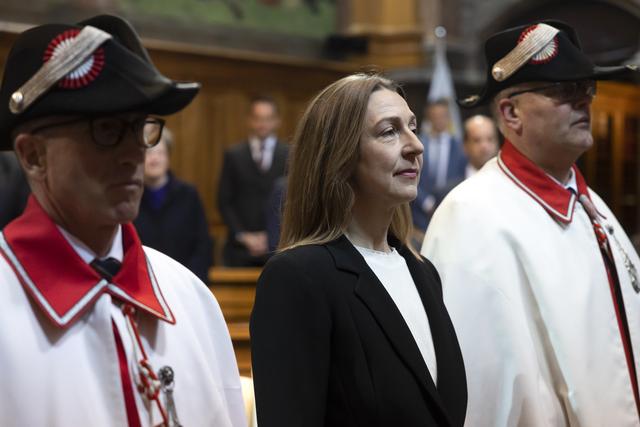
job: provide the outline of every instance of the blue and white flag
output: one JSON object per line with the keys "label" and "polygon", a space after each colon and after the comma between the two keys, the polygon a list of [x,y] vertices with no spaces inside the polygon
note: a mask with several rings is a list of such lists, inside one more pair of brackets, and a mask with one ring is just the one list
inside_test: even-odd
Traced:
{"label": "blue and white flag", "polygon": [[460,139],[462,138],[462,131],[460,111],[456,101],[456,96],[451,71],[446,56],[446,40],[445,36],[446,32],[441,26],[436,31],[437,36],[434,55],[432,79],[427,98],[427,102],[433,102],[443,98],[449,100],[449,108],[451,123],[451,134]]}

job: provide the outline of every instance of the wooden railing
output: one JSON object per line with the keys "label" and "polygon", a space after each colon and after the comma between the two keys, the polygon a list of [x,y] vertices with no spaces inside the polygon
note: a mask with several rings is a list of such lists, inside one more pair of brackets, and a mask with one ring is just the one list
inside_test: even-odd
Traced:
{"label": "wooden railing", "polygon": [[261,268],[237,268],[215,267],[210,269],[209,276],[210,288],[220,305],[229,329],[241,375],[251,376],[251,361],[249,327],[249,319],[255,296],[256,283],[261,272]]}

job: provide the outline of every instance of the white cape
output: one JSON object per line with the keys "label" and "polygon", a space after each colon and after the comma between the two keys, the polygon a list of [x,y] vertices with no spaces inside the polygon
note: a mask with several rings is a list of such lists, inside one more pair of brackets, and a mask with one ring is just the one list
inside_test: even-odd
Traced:
{"label": "white cape", "polygon": [[[127,420],[117,353],[112,326],[112,317],[116,324],[129,360],[133,360],[131,337],[127,331],[121,310],[113,303],[110,295],[103,294],[88,313],[65,330],[54,325],[30,299],[6,260],[0,255],[0,359],[0,425],[23,427],[49,426],[72,427],[127,426]],[[175,373],[174,397],[180,422],[185,426],[245,427],[246,423],[238,371],[230,338],[220,308],[208,289],[187,269],[168,257],[150,248],[144,248],[161,290],[176,320],[175,326],[143,313],[137,317],[144,348],[155,371],[168,364]],[[162,421],[157,409],[144,403],[134,384],[133,389],[142,426],[156,426]]]}
{"label": "white cape", "polygon": [[[477,174],[453,189],[435,213],[426,234],[422,253],[434,263],[443,281],[444,298],[459,339],[467,371],[469,398],[466,425],[483,427],[518,426],[639,426],[639,420],[606,271],[590,220],[580,203],[576,203],[572,222],[566,225],[556,221],[529,195],[514,184],[493,159]],[[637,267],[640,261],[627,236],[612,213],[595,193],[591,192],[592,201],[614,231],[609,236],[620,280],[635,360],[635,370],[640,373],[640,296],[633,289],[616,239]]]}

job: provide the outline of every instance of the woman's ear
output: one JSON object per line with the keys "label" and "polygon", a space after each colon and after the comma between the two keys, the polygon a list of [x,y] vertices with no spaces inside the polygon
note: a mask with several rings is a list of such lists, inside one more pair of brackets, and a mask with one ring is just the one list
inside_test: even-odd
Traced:
{"label": "woman's ear", "polygon": [[508,98],[503,98],[498,101],[497,109],[501,117],[501,120],[505,128],[506,128],[519,135],[521,134],[522,130],[522,121],[520,116],[521,112],[517,105],[517,103],[515,100]]}
{"label": "woman's ear", "polygon": [[27,133],[20,133],[15,137],[14,144],[14,150],[19,161],[27,177],[34,180],[44,180],[46,173],[46,145],[44,140],[35,135]]}

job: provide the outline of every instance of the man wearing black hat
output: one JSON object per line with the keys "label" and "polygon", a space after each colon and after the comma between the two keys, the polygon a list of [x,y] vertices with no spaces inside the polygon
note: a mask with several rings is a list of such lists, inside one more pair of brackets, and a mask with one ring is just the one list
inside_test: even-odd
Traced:
{"label": "man wearing black hat", "polygon": [[596,91],[596,81],[631,70],[621,67],[602,68],[593,65],[581,49],[574,30],[565,24],[554,21],[510,29],[490,37],[485,48],[489,68],[485,92],[462,102],[468,106],[490,103],[506,141],[497,158],[490,160],[483,169],[452,191],[434,214],[421,252],[435,264],[443,280],[444,297],[459,338],[467,370],[469,393],[467,420],[469,426],[638,426],[638,373],[640,369],[640,314],[639,259],[623,229],[603,201],[588,188],[574,161],[594,144],[590,129],[590,106]]}
{"label": "man wearing black hat", "polygon": [[0,232],[0,339],[0,425],[39,426],[178,426],[242,426],[245,422],[238,372],[229,335],[219,307],[207,288],[187,269],[161,253],[142,246],[131,222],[136,217],[143,187],[144,151],[159,142],[164,122],[151,114],[171,114],[184,108],[198,92],[199,84],[175,82],[159,74],[132,28],[118,17],[99,16],[75,25],[43,25],[21,33],[9,53],[0,90],[0,149],[14,149],[33,191],[24,213]]}

